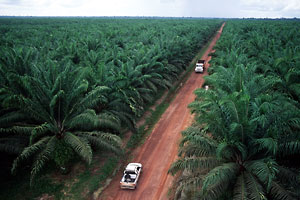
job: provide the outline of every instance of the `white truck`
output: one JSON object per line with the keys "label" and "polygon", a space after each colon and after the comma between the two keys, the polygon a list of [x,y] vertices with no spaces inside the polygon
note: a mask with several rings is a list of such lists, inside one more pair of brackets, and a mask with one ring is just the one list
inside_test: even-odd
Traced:
{"label": "white truck", "polygon": [[196,73],[200,72],[198,73],[203,73],[204,72],[205,64],[205,60],[198,60],[196,64],[195,71]]}
{"label": "white truck", "polygon": [[134,189],[137,187],[137,183],[139,178],[142,171],[142,164],[140,163],[129,163],[126,167],[124,171],[123,177],[122,178],[120,182],[120,185],[121,189]]}

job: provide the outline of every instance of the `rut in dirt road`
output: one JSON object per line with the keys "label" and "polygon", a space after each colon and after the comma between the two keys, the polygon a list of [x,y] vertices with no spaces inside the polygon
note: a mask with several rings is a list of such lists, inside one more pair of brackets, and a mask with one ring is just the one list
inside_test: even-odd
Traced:
{"label": "rut in dirt road", "polygon": [[[170,166],[177,158],[178,145],[181,137],[181,132],[191,124],[193,120],[193,116],[187,106],[195,99],[194,90],[202,86],[203,82],[204,82],[203,77],[206,73],[207,69],[204,74],[199,74],[193,73],[179,91],[176,97],[172,102],[161,118],[155,126],[152,132],[142,146],[134,150],[132,162],[139,162],[143,164],[143,171],[136,189],[134,190],[121,190],[119,184],[122,174],[122,170],[114,177],[110,185],[104,190],[99,199],[104,200],[163,200],[168,199],[167,193],[174,179],[171,175],[167,173]],[[208,54],[212,51],[213,47],[220,36],[225,23],[224,23],[215,36],[201,59],[209,61]]]}

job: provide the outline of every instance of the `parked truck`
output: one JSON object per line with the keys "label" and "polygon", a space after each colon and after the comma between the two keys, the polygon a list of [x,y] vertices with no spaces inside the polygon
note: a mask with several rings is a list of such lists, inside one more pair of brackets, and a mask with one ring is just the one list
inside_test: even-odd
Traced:
{"label": "parked truck", "polygon": [[200,72],[198,73],[203,73],[204,72],[205,64],[205,60],[198,60],[196,64],[195,71],[196,73]]}
{"label": "parked truck", "polygon": [[122,178],[120,182],[120,185],[121,189],[134,189],[137,187],[137,183],[139,178],[142,171],[142,164],[140,163],[129,163],[126,167],[124,171],[123,177]]}

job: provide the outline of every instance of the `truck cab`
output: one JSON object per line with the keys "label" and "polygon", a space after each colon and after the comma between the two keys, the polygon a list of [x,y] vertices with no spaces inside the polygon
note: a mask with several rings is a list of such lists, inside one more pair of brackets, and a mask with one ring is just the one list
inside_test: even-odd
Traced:
{"label": "truck cab", "polygon": [[198,60],[196,64],[195,71],[197,73],[203,73],[204,72],[205,64],[205,60]]}

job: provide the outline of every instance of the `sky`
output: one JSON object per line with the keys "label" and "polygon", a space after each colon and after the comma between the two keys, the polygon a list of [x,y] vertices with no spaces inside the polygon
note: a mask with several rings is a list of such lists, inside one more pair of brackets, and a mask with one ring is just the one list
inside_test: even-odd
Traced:
{"label": "sky", "polygon": [[174,17],[207,17],[230,18],[252,18],[293,18],[295,17],[300,18],[300,0],[0,0],[0,16],[151,16]]}

